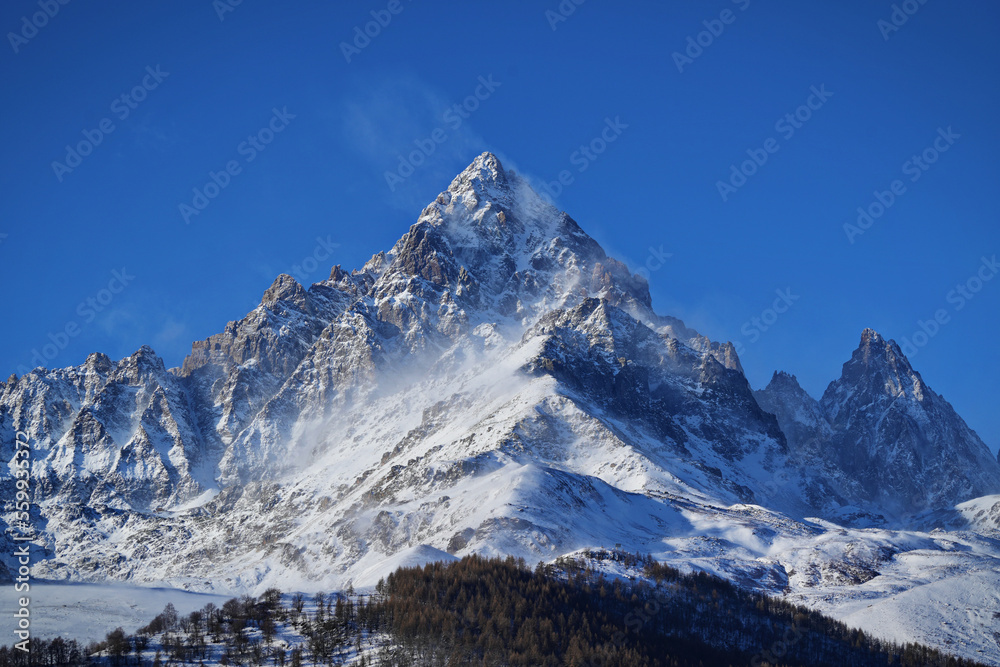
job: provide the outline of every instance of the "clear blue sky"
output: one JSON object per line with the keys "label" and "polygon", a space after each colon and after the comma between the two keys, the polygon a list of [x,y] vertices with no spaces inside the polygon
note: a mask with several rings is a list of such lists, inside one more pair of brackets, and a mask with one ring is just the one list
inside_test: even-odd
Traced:
{"label": "clear blue sky", "polygon": [[[22,22],[41,10],[37,1],[8,0],[0,11],[0,83],[4,92],[0,258],[4,320],[0,336],[0,374],[13,372],[53,338],[66,344],[47,365],[67,367],[98,349],[118,359],[146,343],[176,366],[195,340],[205,338],[252,308],[275,276],[296,266],[306,283],[324,278],[333,263],[355,268],[404,233],[420,211],[479,151],[490,150],[537,182],[555,181],[564,169],[573,177],[556,201],[611,252],[637,269],[652,258],[650,247],[671,255],[649,278],[657,311],[678,316],[713,339],[738,341],[751,384],[761,387],[778,368],[794,373],[815,397],[838,373],[867,325],[894,339],[909,338],[940,309],[946,322],[919,349],[912,362],[995,450],[1000,441],[1000,352],[996,343],[1000,279],[987,282],[969,299],[949,292],[981,271],[981,258],[1000,253],[997,213],[1000,141],[997,127],[1000,6],[992,2],[926,2],[894,31],[889,1],[616,3],[588,0],[557,22],[558,2],[446,3],[427,0],[361,3],[244,1],[220,16],[221,1],[69,2],[35,31]],[[901,195],[851,244],[843,228],[898,178]],[[178,209],[232,160],[235,175],[189,223]],[[717,185],[749,152],[768,160],[724,201]],[[385,178],[419,142],[436,150],[392,191]],[[347,60],[341,46],[373,20],[372,11],[389,23]],[[590,158],[576,151],[600,137],[608,119],[619,123],[604,151]],[[770,322],[777,289],[799,297],[762,332],[752,319]],[[84,131],[102,140],[77,164],[64,147],[86,141]],[[679,70],[675,56],[712,28],[699,39],[706,45]],[[470,113],[445,112],[479,90]],[[907,161],[927,150],[936,161],[921,168]],[[775,124],[797,109],[804,122]],[[128,285],[111,281],[124,266]]]}

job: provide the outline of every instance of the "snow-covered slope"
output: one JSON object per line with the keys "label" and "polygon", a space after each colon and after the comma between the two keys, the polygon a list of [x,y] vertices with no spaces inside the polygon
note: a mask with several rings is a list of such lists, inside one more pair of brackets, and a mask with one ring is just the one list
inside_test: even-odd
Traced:
{"label": "snow-covered slope", "polygon": [[[167,370],[149,347],[117,363],[95,354],[78,368],[38,370],[0,384],[0,454],[10,462],[19,429],[31,438],[35,576],[53,579],[164,582],[191,590],[327,589],[372,581],[391,566],[476,552],[548,560],[583,548],[616,544],[729,576],[742,584],[778,594],[803,594],[834,582],[848,596],[914,551],[951,553],[941,541],[910,537],[903,516],[915,484],[942,485],[925,509],[946,512],[958,502],[1000,491],[1000,464],[982,457],[981,442],[898,354],[898,348],[869,331],[840,379],[818,403],[782,374],[760,393],[751,391],[732,344],[711,342],[676,319],[654,313],[645,280],[605,253],[570,217],[544,201],[489,153],[481,155],[430,204],[393,248],[349,273],[335,266],[329,278],[308,288],[280,275],[255,310],[195,347],[180,369]],[[1000,550],[989,537],[975,536],[977,558],[955,567],[990,568]],[[982,523],[960,512],[940,528],[980,530]],[[924,585],[897,567],[893,587]],[[11,469],[0,478],[4,498],[13,498]],[[866,457],[866,468],[846,459],[848,449]],[[2,520],[12,524],[14,507],[6,503]],[[937,528],[926,512],[920,530]]]}

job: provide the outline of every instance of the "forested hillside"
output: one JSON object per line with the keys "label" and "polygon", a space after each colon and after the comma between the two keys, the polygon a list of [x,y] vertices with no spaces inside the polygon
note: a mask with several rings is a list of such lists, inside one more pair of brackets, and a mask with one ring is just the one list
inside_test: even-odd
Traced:
{"label": "forested hillside", "polygon": [[[109,664],[115,667],[183,665],[266,665],[300,667],[311,665],[356,665],[393,667],[470,665],[541,667],[599,665],[665,667],[745,665],[918,666],[974,667],[976,663],[948,657],[920,645],[901,646],[877,640],[812,611],[739,589],[725,581],[703,573],[686,575],[640,555],[603,551],[530,569],[523,561],[472,556],[450,564],[439,563],[397,570],[367,595],[348,591],[327,595],[285,595],[273,588],[257,598],[245,596],[180,617],[171,605],[132,636],[117,628],[104,641],[84,648],[69,640],[33,640],[30,664],[25,653],[6,647],[0,648],[0,666]],[[621,576],[607,577],[605,570],[620,572]]]}

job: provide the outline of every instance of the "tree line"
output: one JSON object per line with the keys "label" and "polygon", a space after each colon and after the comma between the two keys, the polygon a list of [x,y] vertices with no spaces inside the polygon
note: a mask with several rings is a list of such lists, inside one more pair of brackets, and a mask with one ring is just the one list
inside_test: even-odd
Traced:
{"label": "tree line", "polygon": [[[362,667],[502,667],[694,667],[751,665],[755,667],[830,666],[977,667],[978,663],[949,656],[925,646],[882,641],[809,609],[741,589],[722,579],[703,573],[685,574],[645,556],[618,551],[590,552],[580,559],[565,559],[529,568],[523,560],[470,556],[454,562],[398,569],[365,595],[352,591],[286,595],[273,587],[259,596],[242,596],[180,616],[171,603],[144,627],[129,635],[119,627],[85,648],[75,641],[32,639],[30,654],[0,646],[0,667],[38,665],[149,667],[200,665],[299,667],[352,664]],[[606,576],[600,561],[615,561],[619,571],[644,575]]]}

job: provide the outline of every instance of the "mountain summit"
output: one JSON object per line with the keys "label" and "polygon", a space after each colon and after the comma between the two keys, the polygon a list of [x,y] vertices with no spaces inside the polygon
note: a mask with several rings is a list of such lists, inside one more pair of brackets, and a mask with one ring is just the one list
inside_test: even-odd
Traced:
{"label": "mountain summit", "polygon": [[1000,491],[1000,467],[994,464],[990,450],[944,398],[933,392],[893,340],[887,340],[871,328],[862,331],[860,344],[843,367],[841,377],[830,384],[818,402],[801,389],[793,376],[777,372],[767,387],[754,393],[761,407],[776,415],[792,449],[803,453],[838,488],[840,496],[889,514],[912,514],[932,508],[951,506],[969,499]]}
{"label": "mountain summit", "polygon": [[842,470],[860,485],[865,497],[888,509],[914,511],[958,503],[971,498],[1000,491],[1000,473],[987,446],[966,424],[947,401],[930,388],[904,355],[894,340],[886,340],[873,330],[866,329],[851,359],[844,364],[841,377],[829,385],[822,398],[822,406],[835,433],[830,442],[831,453]]}

